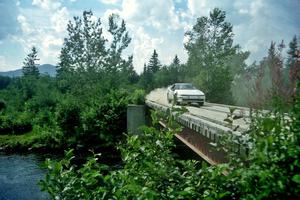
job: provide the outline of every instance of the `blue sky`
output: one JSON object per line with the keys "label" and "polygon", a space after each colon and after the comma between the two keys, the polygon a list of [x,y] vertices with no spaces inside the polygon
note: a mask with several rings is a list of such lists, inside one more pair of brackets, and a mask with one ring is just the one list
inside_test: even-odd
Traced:
{"label": "blue sky", "polygon": [[251,54],[248,60],[249,63],[262,58],[266,53],[271,41],[279,42],[283,39],[287,45],[295,34],[300,36],[300,0],[0,0],[0,71],[5,71],[20,68],[25,57],[33,45],[37,47],[41,64],[48,63],[57,65],[59,52],[66,34],[66,25],[73,16],[80,16],[84,10],[92,10],[96,16],[101,18],[104,24],[111,13],[117,13],[126,21],[132,40],[131,44],[126,53],[134,56],[134,68],[139,72],[143,69],[143,65],[149,58],[155,48],[158,52],[162,64],[169,64],[176,53],[183,63],[187,60],[187,54],[183,46],[186,39],[183,34],[192,28],[197,18],[208,14],[211,9],[218,7],[227,12],[227,19],[233,26],[235,44],[239,44],[243,50],[249,50]]}

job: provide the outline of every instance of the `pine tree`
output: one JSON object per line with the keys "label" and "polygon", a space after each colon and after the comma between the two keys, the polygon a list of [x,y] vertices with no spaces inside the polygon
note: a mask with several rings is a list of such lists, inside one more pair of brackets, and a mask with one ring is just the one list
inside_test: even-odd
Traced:
{"label": "pine tree", "polygon": [[[297,39],[296,35],[295,35],[292,40],[289,44],[289,49],[287,52],[288,56],[287,59],[286,66],[289,71],[289,81],[290,93],[293,97],[296,93],[296,90],[297,80],[299,83],[300,77],[299,78],[300,72],[300,50],[299,43]],[[299,89],[298,87],[297,89]]]}
{"label": "pine tree", "polygon": [[23,61],[24,67],[23,65],[22,71],[24,76],[33,76],[38,77],[39,75],[39,71],[37,66],[36,61],[40,59],[37,58],[37,51],[35,47],[33,46],[31,50],[31,54],[30,52],[25,59],[24,63]]}
{"label": "pine tree", "polygon": [[144,64],[143,72],[142,72],[140,80],[140,85],[147,91],[151,91],[149,90],[153,89],[153,74],[152,72],[146,64]]}
{"label": "pine tree", "polygon": [[157,54],[156,50],[154,50],[152,55],[149,61],[148,66],[147,66],[150,71],[154,74],[154,73],[158,72],[161,66],[160,62],[158,58],[158,54]]}
{"label": "pine tree", "polygon": [[292,40],[289,44],[289,50],[287,52],[288,56],[287,59],[286,66],[288,69],[292,69],[291,68],[297,59],[297,52],[299,51],[298,48],[298,41],[296,35],[295,35]]}
{"label": "pine tree", "polygon": [[173,60],[171,65],[175,66],[179,66],[180,65],[180,61],[177,55],[176,54]]}
{"label": "pine tree", "polygon": [[176,54],[170,66],[168,66],[167,71],[167,81],[168,85],[171,84],[178,82],[182,82],[183,81],[182,79],[183,75],[182,66],[180,63],[180,61],[177,55]]}

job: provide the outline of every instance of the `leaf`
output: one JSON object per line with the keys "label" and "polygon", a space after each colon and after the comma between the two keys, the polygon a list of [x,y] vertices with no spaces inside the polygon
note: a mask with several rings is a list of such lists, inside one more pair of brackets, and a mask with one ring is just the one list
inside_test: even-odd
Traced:
{"label": "leaf", "polygon": [[293,181],[299,184],[300,184],[300,174],[296,174],[298,175],[294,175],[292,179]]}

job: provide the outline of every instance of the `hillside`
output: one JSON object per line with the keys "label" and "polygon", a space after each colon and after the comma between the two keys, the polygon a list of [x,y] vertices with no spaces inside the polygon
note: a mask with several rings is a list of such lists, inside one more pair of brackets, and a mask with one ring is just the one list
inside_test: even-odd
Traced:
{"label": "hillside", "polygon": [[[53,77],[56,76],[56,67],[54,65],[48,64],[43,64],[38,66],[39,70],[40,73],[45,75],[49,75]],[[0,72],[1,77],[2,76],[15,77],[22,76],[22,69],[18,69],[16,70],[8,71],[4,72]]]}

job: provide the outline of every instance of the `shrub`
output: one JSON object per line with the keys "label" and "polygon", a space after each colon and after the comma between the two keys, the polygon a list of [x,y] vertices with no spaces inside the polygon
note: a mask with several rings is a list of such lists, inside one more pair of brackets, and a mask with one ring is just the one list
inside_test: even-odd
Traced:
{"label": "shrub", "polygon": [[2,100],[0,100],[0,112],[6,108],[6,103]]}
{"label": "shrub", "polygon": [[80,116],[81,110],[79,105],[77,101],[74,99],[67,97],[66,99],[62,101],[58,107],[57,116],[57,123],[63,132],[66,137],[75,137],[78,130],[77,129],[81,124]]}
{"label": "shrub", "polygon": [[144,90],[138,89],[136,90],[135,90],[131,96],[130,104],[131,103],[132,103],[136,104],[141,105],[145,103],[145,97],[146,95]]}
{"label": "shrub", "polygon": [[85,144],[91,146],[95,145],[110,146],[118,142],[123,133],[126,132],[126,112],[128,101],[128,95],[124,93],[117,91],[113,91],[101,100],[102,101],[97,102],[92,106],[84,111],[82,115],[82,130],[81,141],[84,141]]}
{"label": "shrub", "polygon": [[[299,174],[300,168],[299,158],[300,154],[299,140],[300,120],[300,97],[295,105],[293,114],[288,117],[284,114],[277,113],[267,114],[258,113],[253,117],[248,142],[251,143],[248,157],[244,160],[233,157],[228,164],[208,167],[204,165],[199,169],[197,163],[190,161],[182,161],[174,158],[172,152],[174,132],[169,129],[158,130],[154,128],[144,128],[144,135],[137,135],[127,136],[127,142],[120,146],[123,162],[122,169],[108,171],[108,167],[97,162],[97,157],[92,157],[81,167],[77,167],[70,164],[73,157],[68,152],[66,158],[59,162],[47,160],[48,172],[48,178],[41,183],[43,189],[48,191],[53,197],[61,199],[162,199],[288,199],[300,199],[300,178]],[[154,115],[153,120],[160,118]],[[228,173],[225,177],[224,172]]]}
{"label": "shrub", "polygon": [[1,134],[16,134],[14,135],[23,134],[29,132],[32,130],[31,117],[29,114],[29,113],[24,112],[22,113],[15,113],[8,115],[1,115],[0,118],[0,130]]}
{"label": "shrub", "polygon": [[196,163],[189,161],[177,161],[170,152],[174,145],[173,140],[173,132],[164,130],[163,135],[160,131],[153,128],[144,128],[145,135],[128,136],[125,144],[120,146],[124,163],[124,168],[114,171],[109,171],[109,166],[97,163],[98,155],[91,157],[80,169],[70,163],[74,157],[71,151],[66,152],[65,158],[59,162],[47,160],[45,163],[49,172],[47,176],[46,180],[40,182],[42,189],[48,191],[53,198],[62,199],[173,199],[177,198],[182,199],[192,199],[199,198],[201,194],[197,190],[201,182],[200,175],[200,171],[196,169]]}

